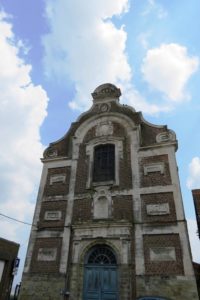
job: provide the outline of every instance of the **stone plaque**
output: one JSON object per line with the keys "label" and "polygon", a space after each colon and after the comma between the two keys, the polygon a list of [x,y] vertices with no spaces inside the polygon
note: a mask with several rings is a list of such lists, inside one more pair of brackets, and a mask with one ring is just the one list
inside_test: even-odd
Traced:
{"label": "stone plaque", "polygon": [[52,219],[52,221],[56,220],[60,220],[62,215],[62,212],[60,211],[46,211],[45,214],[44,219],[47,220],[51,221]]}
{"label": "stone plaque", "polygon": [[169,204],[167,203],[162,203],[158,204],[150,204],[146,205],[146,209],[147,215],[165,215],[170,213],[170,211]]}
{"label": "stone plaque", "polygon": [[112,135],[113,133],[113,126],[112,122],[103,122],[99,124],[98,124],[96,128],[96,136],[101,136]]}
{"label": "stone plaque", "polygon": [[50,178],[50,185],[52,185],[52,184],[60,182],[63,183],[65,182],[66,175],[64,174],[59,174],[57,175],[51,175]]}
{"label": "stone plaque", "polygon": [[154,164],[145,165],[144,168],[144,175],[148,175],[150,173],[157,172],[161,172],[159,173],[164,174],[164,163],[152,163]]}
{"label": "stone plaque", "polygon": [[57,249],[55,248],[39,248],[38,253],[37,260],[40,261],[55,261],[56,259],[57,253]]}
{"label": "stone plaque", "polygon": [[150,261],[176,261],[176,255],[175,248],[173,247],[155,247],[151,248],[150,249]]}
{"label": "stone plaque", "polygon": [[64,195],[57,195],[53,196],[46,196],[44,199],[44,201],[55,201],[66,200],[66,196]]}
{"label": "stone plaque", "polygon": [[94,204],[94,218],[97,219],[103,219],[108,218],[109,211],[109,207],[108,200],[105,196],[100,196],[99,198],[95,199]]}

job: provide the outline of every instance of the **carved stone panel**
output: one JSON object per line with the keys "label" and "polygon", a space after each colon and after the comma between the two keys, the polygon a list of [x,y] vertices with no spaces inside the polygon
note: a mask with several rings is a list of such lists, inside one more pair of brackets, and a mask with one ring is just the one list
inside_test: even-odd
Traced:
{"label": "carved stone panel", "polygon": [[176,261],[176,254],[175,247],[154,247],[149,249],[150,251],[150,261]]}
{"label": "carved stone panel", "polygon": [[111,121],[107,121],[109,122],[101,122],[101,123],[97,125],[95,135],[96,133],[97,138],[99,136],[103,136],[112,135],[113,133],[113,125]]}
{"label": "carved stone panel", "polygon": [[44,219],[50,221],[60,220],[62,216],[62,212],[60,211],[46,211],[45,214]]}
{"label": "carved stone panel", "polygon": [[107,218],[108,218],[108,199],[105,197],[103,196],[96,199],[94,206],[94,218],[102,219]]}
{"label": "carved stone panel", "polygon": [[57,174],[59,175],[54,174],[56,175],[51,175],[50,178],[50,185],[54,184],[55,183],[59,183],[57,182],[61,183],[59,182],[64,183],[65,182],[66,176],[65,174]]}
{"label": "carved stone panel", "polygon": [[94,219],[105,219],[109,217],[110,213],[110,209],[111,199],[110,194],[107,187],[99,187],[101,188],[96,188],[96,192],[94,196],[93,213]]}
{"label": "carved stone panel", "polygon": [[57,253],[57,249],[55,248],[39,248],[38,253],[37,260],[40,261],[55,261],[56,259]]}
{"label": "carved stone panel", "polygon": [[151,163],[153,164],[144,165],[144,175],[148,175],[150,173],[156,172],[160,172],[162,175],[164,172],[164,163]]}
{"label": "carved stone panel", "polygon": [[67,200],[65,195],[56,195],[54,196],[46,196],[44,199],[44,201],[54,201]]}
{"label": "carved stone panel", "polygon": [[170,213],[169,204],[167,203],[162,203],[160,204],[150,204],[146,205],[146,209],[147,215],[165,215]]}

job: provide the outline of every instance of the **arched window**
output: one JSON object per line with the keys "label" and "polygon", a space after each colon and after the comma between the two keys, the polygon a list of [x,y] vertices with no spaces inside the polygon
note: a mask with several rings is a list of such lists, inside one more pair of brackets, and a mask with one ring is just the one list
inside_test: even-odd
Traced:
{"label": "arched window", "polygon": [[87,264],[98,265],[115,265],[117,264],[115,255],[114,254],[110,248],[111,247],[109,247],[105,245],[98,245],[98,246],[93,247],[87,259]]}
{"label": "arched window", "polygon": [[115,145],[111,144],[103,144],[96,146],[94,149],[94,156],[93,175],[93,181],[95,182],[108,181],[115,180]]}

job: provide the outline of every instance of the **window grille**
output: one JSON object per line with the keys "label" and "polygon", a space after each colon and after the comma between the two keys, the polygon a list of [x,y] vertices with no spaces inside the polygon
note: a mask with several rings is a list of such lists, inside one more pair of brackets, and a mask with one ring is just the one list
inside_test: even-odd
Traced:
{"label": "window grille", "polygon": [[90,254],[88,258],[88,264],[104,264],[114,265],[118,262],[116,262],[116,258],[112,251],[106,246],[102,245],[103,246],[98,245],[100,246],[95,247]]}
{"label": "window grille", "polygon": [[94,150],[94,159],[93,176],[93,180],[94,182],[107,181],[114,180],[115,178],[115,146],[112,144],[106,144],[104,145],[100,145],[95,147]]}

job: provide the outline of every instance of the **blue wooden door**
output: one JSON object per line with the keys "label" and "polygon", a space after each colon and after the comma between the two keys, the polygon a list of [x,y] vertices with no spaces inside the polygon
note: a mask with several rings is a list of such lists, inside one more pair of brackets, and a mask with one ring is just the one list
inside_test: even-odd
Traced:
{"label": "blue wooden door", "polygon": [[86,257],[84,273],[84,283],[83,296],[83,300],[118,300],[118,286],[117,269],[117,265],[116,258],[111,248],[105,245],[100,245],[92,248],[89,253]]}
{"label": "blue wooden door", "polygon": [[118,300],[117,285],[117,268],[114,266],[87,266],[85,267],[84,286],[84,300]]}

